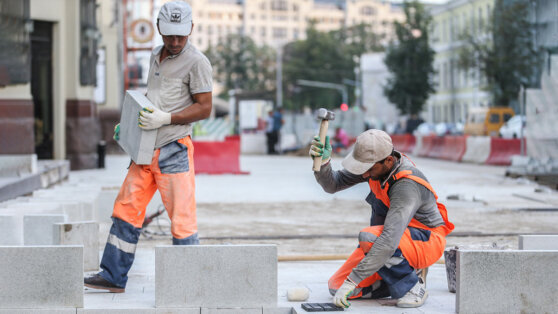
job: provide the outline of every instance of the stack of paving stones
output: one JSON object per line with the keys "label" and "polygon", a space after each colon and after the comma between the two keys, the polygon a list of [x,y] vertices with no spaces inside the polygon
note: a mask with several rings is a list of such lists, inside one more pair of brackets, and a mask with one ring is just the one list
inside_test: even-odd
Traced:
{"label": "stack of paving stones", "polygon": [[456,312],[461,313],[554,313],[558,307],[558,289],[556,282],[558,271],[556,264],[558,260],[558,235],[519,236],[519,250],[457,250],[457,267]]}

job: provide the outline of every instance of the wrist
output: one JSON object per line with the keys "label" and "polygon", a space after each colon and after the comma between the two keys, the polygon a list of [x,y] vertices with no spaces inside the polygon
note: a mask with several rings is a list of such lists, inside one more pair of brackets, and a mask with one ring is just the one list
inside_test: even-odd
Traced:
{"label": "wrist", "polygon": [[172,114],[170,113],[166,113],[165,111],[164,116],[163,123],[164,125],[168,125],[171,124],[172,120]]}

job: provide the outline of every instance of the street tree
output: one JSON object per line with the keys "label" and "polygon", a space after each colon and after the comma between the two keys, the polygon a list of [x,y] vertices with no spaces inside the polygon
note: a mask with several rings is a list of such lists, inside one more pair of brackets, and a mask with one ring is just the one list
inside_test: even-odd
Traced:
{"label": "street tree", "polygon": [[211,47],[205,52],[214,67],[215,75],[216,80],[225,85],[224,92],[218,96],[226,99],[228,96],[227,92],[232,89],[243,91],[259,92],[272,91],[275,87],[275,51],[268,46],[264,46],[258,47],[250,37],[236,34],[230,34],[215,46]]}
{"label": "street tree", "polygon": [[487,87],[493,99],[493,106],[510,106],[514,107],[518,100],[521,85],[532,86],[536,80],[535,75],[539,72],[541,64],[541,52],[534,46],[533,39],[534,26],[528,19],[529,7],[529,1],[525,0],[508,1],[496,0],[491,19],[484,28],[477,31],[469,30],[461,35],[464,45],[460,51],[458,64],[461,69],[468,70],[479,70],[487,80]]}
{"label": "street tree", "polygon": [[434,51],[429,45],[428,32],[431,18],[422,4],[415,0],[411,2],[404,1],[404,10],[406,18],[404,22],[394,22],[397,41],[390,44],[387,50],[385,61],[387,67],[391,75],[384,89],[384,93],[390,102],[394,103],[402,114],[417,114],[421,112],[428,97],[435,91],[433,79],[434,71],[433,67]]}

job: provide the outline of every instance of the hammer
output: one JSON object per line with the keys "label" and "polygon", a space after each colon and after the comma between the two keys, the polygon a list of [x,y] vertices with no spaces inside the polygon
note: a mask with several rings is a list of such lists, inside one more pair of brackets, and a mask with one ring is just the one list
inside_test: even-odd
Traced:
{"label": "hammer", "polygon": [[[320,142],[325,146],[325,138],[327,133],[329,120],[335,120],[335,113],[324,108],[319,108],[317,115],[317,119],[321,119],[321,122],[320,126],[319,133]],[[321,157],[314,157],[313,167],[313,171],[317,172],[320,171],[322,161]]]}

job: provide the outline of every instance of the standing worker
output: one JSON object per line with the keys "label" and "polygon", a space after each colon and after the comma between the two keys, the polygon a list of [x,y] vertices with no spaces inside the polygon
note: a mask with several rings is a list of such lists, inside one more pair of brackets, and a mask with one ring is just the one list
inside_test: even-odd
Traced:
{"label": "standing worker", "polygon": [[[208,118],[212,107],[212,69],[209,60],[187,40],[193,29],[191,6],[184,2],[168,2],[161,7],[157,21],[157,27],[164,44],[154,49],[151,56],[147,90],[147,97],[154,105],[139,112],[138,123],[141,128],[147,130],[158,129],[154,154],[150,165],[138,165],[132,162],[125,180],[115,201],[112,218],[113,222],[100,265],[102,271],[90,277],[84,279],[85,286],[117,293],[124,292],[127,280],[127,274],[133,263],[136,247],[144,220],[146,207],[158,188],[164,205],[171,221],[171,230],[174,245],[192,245],[199,244],[196,216],[193,146],[190,136],[193,122]],[[118,138],[118,127],[114,137]]]}
{"label": "standing worker", "polygon": [[359,245],[344,264],[329,280],[328,285],[335,304],[346,308],[351,305],[346,299],[391,297],[398,300],[396,306],[408,308],[421,306],[428,297],[425,284],[427,269],[441,257],[445,248],[445,237],[455,228],[448,218],[445,206],[437,201],[437,196],[425,177],[407,157],[394,150],[390,136],[382,130],[370,129],[358,135],[353,151],[342,162],[343,170],[333,171],[330,164],[331,146],[327,136],[324,146],[320,141],[319,137],[315,137],[310,148],[310,156],[323,159],[320,171],[314,173],[317,181],[327,193],[333,193],[363,182],[368,182],[371,191],[366,200],[372,207],[370,226],[362,230],[359,235]]}

